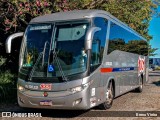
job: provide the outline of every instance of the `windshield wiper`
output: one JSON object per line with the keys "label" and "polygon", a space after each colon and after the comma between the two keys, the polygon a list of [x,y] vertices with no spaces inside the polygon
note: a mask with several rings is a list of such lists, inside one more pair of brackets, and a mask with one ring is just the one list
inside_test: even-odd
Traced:
{"label": "windshield wiper", "polygon": [[48,40],[47,42],[46,40],[43,51],[42,63],[42,67],[44,64],[44,60],[45,54],[47,43],[49,44]]}
{"label": "windshield wiper", "polygon": [[38,57],[31,71],[29,76],[29,80],[31,80],[31,79],[36,67],[40,60],[43,54],[43,52],[41,52]]}
{"label": "windshield wiper", "polygon": [[67,82],[68,80],[68,79],[65,75],[64,73],[61,65],[59,59],[58,59],[56,50],[54,48],[53,55],[53,64],[55,60],[56,61],[58,68],[62,76],[62,79]]}
{"label": "windshield wiper", "polygon": [[46,51],[47,42],[49,45],[49,43],[50,42],[46,41],[43,49],[43,52],[40,53],[31,71],[29,76],[29,80],[31,80],[33,74],[37,65],[39,62],[42,56],[42,68],[44,64],[45,51]]}

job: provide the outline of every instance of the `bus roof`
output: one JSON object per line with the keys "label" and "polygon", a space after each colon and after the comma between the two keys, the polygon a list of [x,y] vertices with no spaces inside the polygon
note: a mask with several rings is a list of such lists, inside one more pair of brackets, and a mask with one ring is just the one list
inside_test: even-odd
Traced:
{"label": "bus roof", "polygon": [[102,10],[72,10],[74,11],[60,12],[54,13],[41,16],[37,17],[33,19],[32,19],[30,23],[37,22],[35,23],[40,22],[59,21],[67,20],[82,19],[87,17],[90,18],[96,16],[98,14],[110,14]]}
{"label": "bus roof", "polygon": [[35,23],[53,22],[54,21],[63,21],[74,20],[88,18],[96,17],[100,15],[100,14],[103,15],[104,15],[120,24],[121,24],[121,26],[125,27],[129,30],[133,32],[135,32],[133,33],[141,37],[145,40],[147,40],[141,36],[135,31],[129,27],[129,26],[122,22],[118,19],[112,15],[108,12],[101,10],[72,10],[74,11],[60,12],[49,14],[45,14],[47,15],[40,16],[33,18],[30,22],[30,24]]}

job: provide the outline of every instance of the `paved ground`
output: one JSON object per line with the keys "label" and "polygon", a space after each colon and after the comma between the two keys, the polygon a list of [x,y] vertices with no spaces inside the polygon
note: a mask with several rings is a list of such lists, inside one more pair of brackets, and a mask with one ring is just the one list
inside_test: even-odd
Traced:
{"label": "paved ground", "polygon": [[[30,112],[35,113],[41,113],[43,117],[41,118],[32,118],[33,120],[38,120],[63,119],[69,119],[82,120],[94,119],[92,120],[102,119],[107,120],[105,119],[124,120],[128,119],[131,120],[151,120],[155,119],[156,120],[160,120],[160,71],[155,71],[150,73],[149,80],[147,84],[145,86],[142,93],[140,93],[130,92],[117,98],[114,100],[112,108],[106,111],[99,110],[98,108],[94,108],[90,110],[86,111],[76,111],[56,110],[49,110],[29,109],[23,109],[19,108],[16,104],[14,105],[0,105],[0,110],[3,111],[15,112],[22,113],[20,112],[26,113]],[[2,120],[9,120],[10,118],[2,118]],[[23,119],[19,118],[15,117],[17,118],[12,118],[12,119],[16,120],[19,119]],[[31,118],[23,118],[28,120],[31,119]]]}

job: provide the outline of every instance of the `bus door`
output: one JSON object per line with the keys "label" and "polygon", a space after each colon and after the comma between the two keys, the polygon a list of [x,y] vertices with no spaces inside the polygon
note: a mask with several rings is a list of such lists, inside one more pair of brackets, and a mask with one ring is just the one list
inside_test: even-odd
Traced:
{"label": "bus door", "polygon": [[95,86],[99,87],[102,81],[101,80],[100,73],[99,69],[97,69],[100,65],[100,55],[99,57],[100,51],[100,41],[98,40],[93,40],[92,44],[91,59],[91,63],[90,64],[91,68],[90,71],[91,69],[92,79],[95,79],[94,82],[96,85]]}

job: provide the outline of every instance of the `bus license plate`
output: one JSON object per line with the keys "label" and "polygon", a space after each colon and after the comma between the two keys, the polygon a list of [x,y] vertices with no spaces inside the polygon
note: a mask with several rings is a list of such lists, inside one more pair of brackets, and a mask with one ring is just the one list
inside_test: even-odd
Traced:
{"label": "bus license plate", "polygon": [[52,106],[52,101],[51,100],[47,100],[45,101],[40,101],[40,105],[45,106]]}

